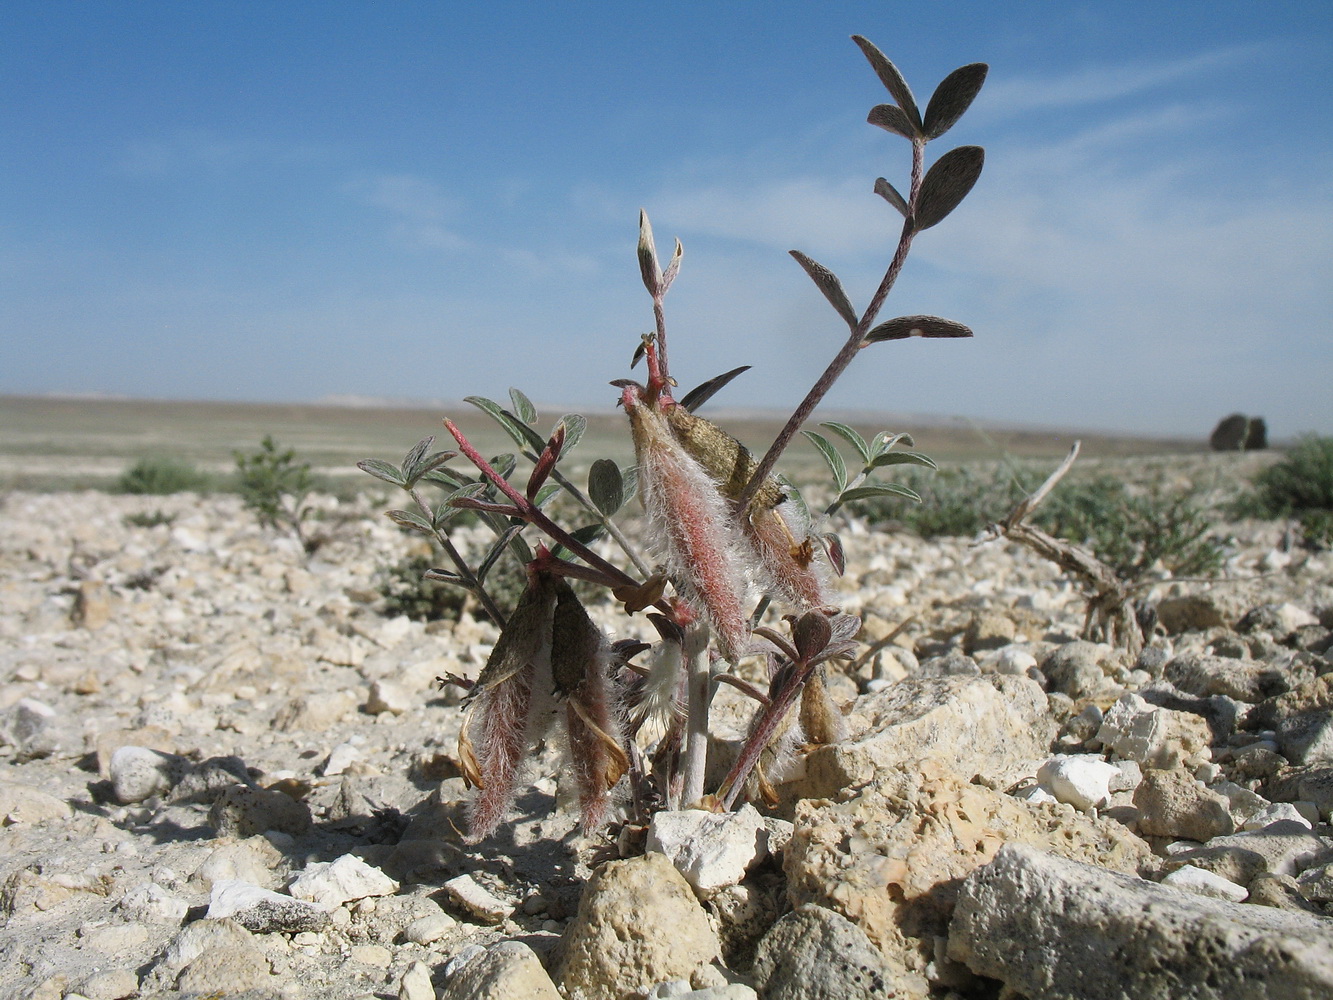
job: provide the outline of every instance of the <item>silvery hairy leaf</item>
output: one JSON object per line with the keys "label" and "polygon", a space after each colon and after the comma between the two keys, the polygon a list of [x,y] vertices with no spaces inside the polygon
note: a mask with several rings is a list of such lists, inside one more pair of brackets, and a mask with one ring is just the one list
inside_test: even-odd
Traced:
{"label": "silvery hairy leaf", "polygon": [[855,35],[851,37],[865,55],[887,90],[915,128],[919,131],[921,124],[921,118],[912,91],[895,65],[872,43],[861,35]]}
{"label": "silvery hairy leaf", "polygon": [[433,525],[418,513],[404,510],[391,510],[386,512],[388,517],[401,527],[421,532],[430,535],[435,531]]}
{"label": "silvery hairy leaf", "polygon": [[847,424],[835,421],[824,421],[819,425],[836,433],[853,446],[864,461],[868,462],[871,457],[870,447],[861,434]]}
{"label": "silvery hairy leaf", "polygon": [[928,170],[921,184],[914,221],[914,229],[919,232],[936,225],[951,213],[970,191],[980,175],[984,162],[984,150],[977,146],[962,146],[945,153]]}
{"label": "silvery hairy leaf", "polygon": [[357,467],[363,471],[375,477],[392,485],[400,487],[404,486],[404,480],[399,469],[391,464],[377,459],[367,459],[357,462]]}
{"label": "silvery hairy leaf", "polygon": [[525,423],[530,425],[536,423],[537,413],[535,406],[523,392],[512,386],[509,390],[509,394],[514,406],[513,413]]}
{"label": "silvery hairy leaf", "polygon": [[602,514],[609,517],[615,514],[625,503],[625,495],[623,478],[616,463],[609,459],[597,459],[589,470],[588,487],[588,494],[593,503]]}
{"label": "silvery hairy leaf", "polygon": [[839,500],[844,503],[877,497],[892,496],[908,499],[918,503],[922,499],[916,492],[902,485],[889,483],[881,484],[863,485],[847,491],[840,495]]}
{"label": "silvery hairy leaf", "polygon": [[521,448],[532,448],[540,451],[546,443],[536,431],[497,403],[485,397],[469,396],[463,400],[475,406],[492,417]]}
{"label": "silvery hairy leaf", "polygon": [[817,448],[834,477],[837,489],[841,491],[847,484],[847,473],[845,463],[840,454],[828,439],[815,432],[809,431],[802,431],[803,435],[807,437]]}
{"label": "silvery hairy leaf", "polygon": [[737,376],[750,369],[750,365],[744,365],[717,376],[701,384],[688,392],[679,400],[679,404],[692,413],[696,410]]}
{"label": "silvery hairy leaf", "polygon": [[938,317],[917,315],[898,317],[877,325],[868,332],[865,338],[865,343],[904,339],[912,337],[933,338],[965,338],[973,335],[969,328],[959,323]]}
{"label": "silvery hairy leaf", "polygon": [[894,465],[909,464],[916,465],[932,469],[937,469],[936,463],[926,455],[914,452],[887,452],[876,457],[871,461],[872,468],[879,468]]}
{"label": "silvery hairy leaf", "polygon": [[830,270],[799,251],[791,250],[790,254],[802,267],[815,283],[830,303],[849,326],[854,330],[860,321],[858,316],[835,274]]}
{"label": "silvery hairy leaf", "polygon": [[954,70],[939,84],[928,103],[923,125],[923,130],[927,139],[934,139],[948,131],[968,108],[981,88],[986,78],[988,67],[986,63],[972,63]]}
{"label": "silvery hairy leaf", "polygon": [[661,292],[662,275],[658,261],[651,224],[645,211],[641,210],[640,217],[640,232],[637,253],[642,279],[648,292],[656,298]]}
{"label": "silvery hairy leaf", "polygon": [[905,113],[895,105],[887,104],[882,104],[874,107],[867,115],[867,122],[890,132],[912,139],[918,134],[916,128]]}
{"label": "silvery hairy leaf", "polygon": [[905,219],[909,214],[909,208],[906,200],[889,181],[881,177],[876,180],[874,188],[875,193],[879,195],[891,204]]}

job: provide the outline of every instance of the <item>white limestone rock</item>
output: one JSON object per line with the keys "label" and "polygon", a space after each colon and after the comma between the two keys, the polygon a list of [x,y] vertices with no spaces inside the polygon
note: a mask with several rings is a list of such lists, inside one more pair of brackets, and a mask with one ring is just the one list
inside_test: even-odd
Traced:
{"label": "white limestone rock", "polygon": [[346,902],[372,897],[390,895],[398,891],[399,884],[379,869],[370,865],[353,855],[348,854],[328,863],[315,863],[308,866],[289,886],[290,894],[296,898],[311,901],[327,911],[331,911]]}
{"label": "white limestone rock", "polygon": [[648,831],[647,850],[664,854],[697,892],[707,893],[741,882],[747,870],[767,856],[767,837],[763,819],[752,805],[746,804],[738,812],[714,813],[702,810],[663,811],[654,816]]}

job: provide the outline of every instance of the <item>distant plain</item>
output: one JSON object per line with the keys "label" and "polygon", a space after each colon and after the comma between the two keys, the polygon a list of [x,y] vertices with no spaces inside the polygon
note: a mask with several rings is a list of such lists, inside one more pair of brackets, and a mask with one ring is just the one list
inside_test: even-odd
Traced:
{"label": "distant plain", "polygon": [[[513,443],[489,417],[466,403],[434,407],[400,407],[0,396],[0,489],[61,489],[109,486],[128,467],[143,458],[172,458],[216,474],[234,470],[234,451],[253,452],[266,434],[310,464],[314,472],[338,487],[356,486],[356,460],[372,457],[396,462],[419,440],[433,434],[441,450],[454,444],[441,423],[444,416],[453,419],[485,455],[513,451]],[[1013,428],[953,418],[817,413],[809,428],[826,418],[850,423],[868,437],[882,430],[911,433],[917,449],[943,465],[1008,458],[1059,460],[1077,438],[1086,459],[1195,454],[1207,451],[1206,440],[1122,435],[1074,430]],[[588,431],[571,460],[575,468],[601,456],[630,464],[633,452],[623,415],[606,409],[588,413]],[[701,411],[758,452],[766,448],[780,427],[784,416],[704,407]],[[819,458],[809,442],[797,441],[780,466],[797,480],[818,472]],[[565,409],[539,406],[538,430],[546,434]]]}

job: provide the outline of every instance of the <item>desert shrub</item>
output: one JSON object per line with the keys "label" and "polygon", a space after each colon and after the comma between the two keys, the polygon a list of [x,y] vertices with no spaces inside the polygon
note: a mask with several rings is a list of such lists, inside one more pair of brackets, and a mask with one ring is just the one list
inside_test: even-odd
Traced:
{"label": "desert shrub", "polygon": [[263,526],[290,530],[307,551],[313,551],[314,544],[303,528],[303,523],[312,512],[305,502],[313,486],[309,463],[297,461],[294,449],[280,449],[271,436],[266,434],[257,450],[249,453],[234,452],[237,469],[237,489],[246,507],[254,512]]}
{"label": "desert shrub", "polygon": [[[1032,516],[1032,523],[1053,535],[1086,547],[1127,582],[1138,580],[1159,562],[1176,577],[1213,574],[1222,564],[1222,548],[1212,535],[1209,511],[1191,494],[1167,492],[1159,489],[1134,490],[1118,478],[1104,475],[1091,478],[1067,480],[1056,487]],[[1018,501],[1034,489],[1040,480],[1031,469],[999,466],[982,468],[963,466],[930,473],[912,469],[902,482],[921,496],[920,504],[887,503],[882,500],[863,501],[856,511],[875,523],[906,528],[925,538],[940,536],[973,537],[1008,515]]]}
{"label": "desert shrub", "polygon": [[176,515],[166,513],[160,510],[129,514],[124,517],[124,523],[133,527],[150,528],[162,525],[169,525],[174,522]]}
{"label": "desert shrub", "polygon": [[212,486],[212,478],[192,465],[177,459],[163,456],[141,458],[124,472],[115,483],[116,492],[139,495],[166,495],[192,491],[205,492]]}
{"label": "desert shrub", "polygon": [[1260,472],[1254,479],[1255,490],[1251,498],[1254,511],[1262,517],[1294,517],[1300,520],[1308,543],[1327,546],[1333,544],[1333,437],[1310,435],[1303,438],[1287,452],[1285,458]]}
{"label": "desert shrub", "polygon": [[1175,576],[1205,576],[1216,572],[1222,565],[1223,553],[1219,540],[1213,536],[1211,515],[1192,495],[1151,487],[1142,492],[1132,491],[1122,480],[1106,475],[1063,483],[1048,496],[1031,521],[1054,535],[1087,547],[1127,582],[1141,579],[1158,563]]}
{"label": "desert shrub", "polygon": [[[375,585],[383,600],[382,613],[389,617],[401,615],[420,621],[457,620],[465,607],[476,609],[476,601],[467,591],[455,585],[426,577],[433,564],[427,556],[418,554],[405,557],[395,564],[377,570]],[[515,605],[523,589],[524,577],[521,568],[510,562],[500,563],[487,581],[488,591],[507,606]]]}

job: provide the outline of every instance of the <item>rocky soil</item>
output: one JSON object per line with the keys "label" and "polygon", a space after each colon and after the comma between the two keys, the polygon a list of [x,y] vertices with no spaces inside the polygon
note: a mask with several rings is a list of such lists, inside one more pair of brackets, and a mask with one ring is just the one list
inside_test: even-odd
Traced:
{"label": "rocky soil", "polygon": [[[375,575],[415,546],[366,502],[322,501],[329,540],[308,560],[291,540],[261,528],[233,497],[10,493],[0,516],[0,997],[106,1000],[131,997],[379,998],[764,998],[1333,997],[1333,555],[1285,548],[1282,524],[1235,524],[1225,583],[1162,581],[1144,595],[1158,617],[1153,642],[1137,660],[1079,638],[1084,601],[1055,568],[1016,546],[849,530],[843,596],[875,650],[830,683],[853,733],[847,742],[810,751],[786,777],[777,809],[662,814],[646,836],[650,851],[580,835],[555,756],[539,759],[509,828],[475,848],[462,844],[457,694],[433,683],[443,673],[477,675],[496,633],[475,619],[425,624],[381,613]],[[743,698],[719,694],[719,751],[743,721]]]}

